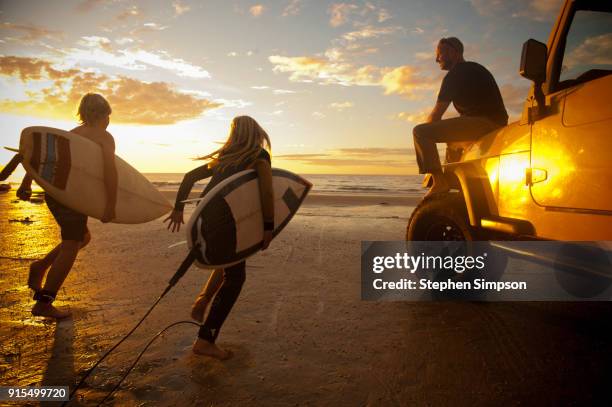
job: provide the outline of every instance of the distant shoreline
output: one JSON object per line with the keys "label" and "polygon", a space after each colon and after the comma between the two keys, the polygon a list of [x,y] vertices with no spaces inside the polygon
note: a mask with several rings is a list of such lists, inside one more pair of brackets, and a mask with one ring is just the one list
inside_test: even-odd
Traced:
{"label": "distant shoreline", "polygon": [[[413,196],[373,194],[347,194],[325,193],[310,193],[305,200],[304,205],[321,206],[359,206],[378,205],[401,206],[416,206],[423,197]],[[176,198],[177,190],[159,190],[169,201],[173,202]],[[187,199],[194,199],[199,197],[201,191],[192,191]]]}

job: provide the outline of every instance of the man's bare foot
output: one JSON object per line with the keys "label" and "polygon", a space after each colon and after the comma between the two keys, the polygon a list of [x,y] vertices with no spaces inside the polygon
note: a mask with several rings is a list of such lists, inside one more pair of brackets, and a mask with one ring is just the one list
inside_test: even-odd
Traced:
{"label": "man's bare foot", "polygon": [[194,354],[200,355],[207,356],[215,358],[219,360],[226,360],[232,357],[232,353],[229,351],[225,351],[218,347],[214,344],[204,340],[199,337],[194,344],[192,349]]}
{"label": "man's bare foot", "polygon": [[211,300],[199,298],[198,297],[192,306],[191,311],[191,318],[196,321],[202,323],[204,319],[204,315],[207,308]]}
{"label": "man's bare foot", "polygon": [[61,310],[57,308],[50,304],[41,302],[37,302],[34,306],[31,311],[32,315],[36,316],[53,318],[56,319],[64,319],[69,317],[72,315],[70,311]]}
{"label": "man's bare foot", "polygon": [[41,261],[34,261],[30,266],[28,280],[28,287],[35,291],[40,291],[42,288],[42,282],[46,269]]}

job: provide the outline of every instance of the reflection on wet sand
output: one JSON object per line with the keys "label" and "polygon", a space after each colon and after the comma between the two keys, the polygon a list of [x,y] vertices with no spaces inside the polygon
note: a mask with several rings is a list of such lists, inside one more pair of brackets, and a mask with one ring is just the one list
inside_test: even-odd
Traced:
{"label": "reflection on wet sand", "polygon": [[46,386],[64,386],[68,384],[72,384],[75,376],[74,355],[74,322],[70,319],[59,322],[55,326],[55,331],[53,343],[48,362],[42,378],[41,385]]}
{"label": "reflection on wet sand", "polygon": [[44,203],[42,192],[38,191],[33,196],[33,202],[25,202],[17,200],[14,189],[0,195],[0,271],[0,283],[2,287],[0,294],[0,375],[2,385],[27,385],[40,383],[43,378],[49,356],[47,351],[52,348],[56,325],[52,322],[32,317],[29,311],[33,304],[31,291],[27,288],[27,274],[30,262],[34,259],[42,257],[56,242],[56,226]]}

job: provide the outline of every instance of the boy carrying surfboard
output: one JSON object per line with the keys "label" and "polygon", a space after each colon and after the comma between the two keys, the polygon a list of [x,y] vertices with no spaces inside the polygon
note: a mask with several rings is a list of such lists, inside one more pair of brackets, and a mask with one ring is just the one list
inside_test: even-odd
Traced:
{"label": "boy carrying surfboard", "polygon": [[[232,120],[229,137],[225,144],[219,149],[201,158],[209,162],[185,174],[177,195],[174,212],[163,222],[170,220],[167,228],[173,232],[179,231],[183,218],[184,201],[188,196],[195,182],[209,177],[213,177],[200,196],[203,196],[225,179],[241,171],[248,169],[256,169],[258,176],[264,230],[262,250],[266,249],[273,237],[274,225],[274,197],[270,154],[264,147],[270,148],[270,140],[264,129],[250,116],[239,116]],[[206,308],[212,302],[209,313],[199,331],[197,339],[193,347],[194,353],[223,360],[230,357],[231,353],[216,346],[215,342],[222,326],[238,297],[246,277],[246,261],[222,269],[214,269],[208,281],[192,306],[192,317],[199,322],[203,321]]]}
{"label": "boy carrying surfboard", "polygon": [[[72,267],[79,250],[88,244],[91,236],[87,227],[87,216],[62,205],[47,193],[45,197],[46,203],[60,228],[62,241],[42,259],[31,263],[28,280],[28,287],[35,291],[34,298],[36,302],[31,311],[33,315],[58,319],[69,317],[72,313],[56,308],[52,304],[59,290]],[[105,209],[101,221],[108,222],[114,218],[118,183],[114,152],[115,148],[114,138],[106,129],[110,121],[111,107],[104,97],[98,94],[88,93],[81,100],[78,111],[81,124],[70,131],[97,143],[101,148],[103,157],[105,193],[106,197]],[[17,196],[23,200],[29,200],[31,193],[32,177],[27,173],[17,191]]]}

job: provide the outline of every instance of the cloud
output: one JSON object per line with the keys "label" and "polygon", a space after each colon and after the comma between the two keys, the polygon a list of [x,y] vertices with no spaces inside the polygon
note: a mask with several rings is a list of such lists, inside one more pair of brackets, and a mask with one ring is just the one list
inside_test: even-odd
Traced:
{"label": "cloud", "polygon": [[377,44],[376,40],[381,37],[405,32],[404,28],[396,26],[380,27],[367,24],[361,26],[356,30],[348,32],[337,38],[332,40],[331,45],[324,53],[327,58],[335,62],[345,62],[349,60],[354,60],[356,57],[376,53],[379,51],[380,44]]}
{"label": "cloud", "polygon": [[382,78],[379,84],[385,89],[384,94],[389,95],[396,94],[409,99],[417,99],[421,97],[423,91],[436,89],[438,80],[428,77],[423,77],[418,74],[417,69],[411,66],[401,66],[394,68],[385,70]]}
{"label": "cloud", "polygon": [[337,27],[342,25],[346,23],[349,15],[353,12],[359,9],[357,5],[346,3],[336,3],[329,6],[328,13],[330,14],[330,18],[329,22],[332,27]]}
{"label": "cloud", "polygon": [[173,1],[172,5],[175,11],[175,16],[179,16],[189,11],[190,7],[180,0],[176,0],[174,1]]}
{"label": "cloud", "polygon": [[345,41],[351,42],[362,39],[369,39],[391,34],[400,30],[400,27],[376,27],[369,25],[364,27],[359,30],[346,33],[342,37]]}
{"label": "cloud", "polygon": [[328,9],[328,13],[330,16],[329,24],[333,27],[338,27],[348,23],[351,20],[354,26],[359,26],[368,25],[374,23],[382,23],[392,18],[392,17],[388,10],[384,8],[376,6],[368,1],[367,1],[361,6],[351,3],[333,3]]}
{"label": "cloud", "polygon": [[413,148],[384,148],[371,147],[367,148],[343,148],[336,150],[339,153],[344,155],[377,157],[384,156],[399,156],[412,155],[415,153]]}
{"label": "cloud", "polygon": [[137,28],[136,32],[156,31],[162,31],[168,28],[168,26],[163,26],[153,22],[143,23],[143,28],[139,30]]}
{"label": "cloud", "polygon": [[291,0],[288,5],[284,8],[282,15],[283,17],[292,16],[298,15],[300,13],[302,4],[302,0]]}
{"label": "cloud", "polygon": [[470,0],[473,7],[480,15],[490,17],[495,16],[505,18],[509,16],[528,19],[538,21],[554,21],[561,7],[563,0],[519,0],[510,2],[503,0]]}
{"label": "cloud", "polygon": [[253,105],[253,103],[251,102],[245,101],[241,99],[227,99],[217,98],[219,99],[214,99],[213,102],[217,103],[222,106],[228,108],[228,107],[235,108],[239,108],[239,109],[247,107]]}
{"label": "cloud", "polygon": [[346,109],[350,108],[354,106],[354,103],[349,101],[344,101],[346,102],[334,102],[329,105],[329,107],[338,111],[342,111]]}
{"label": "cloud", "polygon": [[60,51],[64,54],[64,59],[69,63],[75,64],[80,62],[87,61],[128,70],[145,70],[155,67],[168,70],[173,72],[180,76],[200,79],[203,78],[210,78],[209,72],[200,66],[194,65],[180,58],[172,58],[167,52],[159,50],[154,52],[142,50],[123,49],[114,51],[111,46],[110,41],[104,37],[91,36],[93,37],[82,37],[78,44],[86,48],[72,48]]}
{"label": "cloud", "polygon": [[292,94],[296,93],[295,91],[284,89],[274,89],[273,92],[273,94],[278,95]]}
{"label": "cloud", "polygon": [[82,13],[86,13],[92,10],[98,6],[99,5],[103,4],[107,1],[105,0],[87,0],[80,2],[75,8],[76,11]]}
{"label": "cloud", "polygon": [[116,16],[116,20],[117,19],[121,21],[124,21],[131,18],[142,18],[144,14],[143,10],[139,7],[134,5],[128,8]]}
{"label": "cloud", "polygon": [[378,86],[383,88],[385,95],[397,94],[409,99],[418,99],[424,91],[434,89],[438,84],[437,79],[422,76],[416,68],[411,66],[401,66],[393,68],[368,65],[357,67],[351,64],[343,62],[335,62],[329,58],[315,57],[296,57],[270,56],[269,61],[274,64],[273,71],[279,73],[289,73],[289,80],[296,82],[314,81],[320,84],[335,84],[345,86]]}
{"label": "cloud", "polygon": [[316,119],[322,119],[326,117],[326,115],[320,112],[316,111],[312,113],[312,117],[314,117]]}
{"label": "cloud", "polygon": [[254,17],[258,17],[262,14],[264,10],[264,6],[261,4],[256,4],[258,5],[251,6],[249,9],[249,13]]}
{"label": "cloud", "polygon": [[414,149],[410,148],[342,148],[344,149],[330,150],[324,153],[312,154],[314,153],[275,155],[274,159],[293,161],[297,161],[307,165],[321,166],[340,167],[352,166],[357,167],[378,167],[382,166],[387,167],[400,167],[408,169],[414,167],[413,159],[414,153]]}
{"label": "cloud", "polygon": [[500,87],[500,92],[506,109],[511,119],[517,118],[522,112],[522,110],[530,89],[529,85],[520,86],[516,86],[511,84],[505,84]]}
{"label": "cloud", "polygon": [[400,120],[416,124],[424,123],[428,116],[431,111],[425,110],[415,112],[401,112],[394,116],[394,118]]}
{"label": "cloud", "polygon": [[326,157],[331,156],[328,154],[284,154],[280,155],[275,155],[274,158],[280,158],[288,160],[300,160],[314,158]]}
{"label": "cloud", "polygon": [[418,61],[429,60],[434,60],[435,58],[435,54],[432,52],[419,52],[415,53],[415,59],[420,60]]}
{"label": "cloud", "polygon": [[378,11],[378,22],[381,23],[388,20],[392,18],[392,17],[386,9],[382,8]]}
{"label": "cloud", "polygon": [[88,47],[93,47],[91,48],[97,47],[102,49],[107,52],[113,52],[112,44],[110,40],[106,37],[94,36],[83,36],[77,43],[77,44]]}
{"label": "cloud", "polygon": [[18,101],[7,99],[0,100],[0,110],[20,114],[67,119],[75,118],[75,112],[81,97],[88,92],[97,92],[106,96],[113,109],[112,121],[120,123],[153,125],[170,124],[199,117],[208,110],[220,107],[221,103],[197,97],[191,94],[179,91],[170,84],[163,82],[144,82],[124,76],[111,76],[90,72],[83,72],[76,69],[63,70],[54,68],[52,62],[33,58],[8,56],[0,58],[0,75],[20,78],[24,82],[43,80],[53,80],[52,86],[26,91],[27,100]]}
{"label": "cloud", "polygon": [[5,23],[0,24],[0,29],[4,30],[8,30],[22,32],[24,35],[18,38],[21,42],[28,43],[32,43],[43,38],[57,40],[62,39],[64,35],[62,31],[54,30],[47,29],[43,27],[26,24],[18,24],[7,22],[3,22]]}
{"label": "cloud", "polygon": [[251,89],[258,90],[265,90],[270,88],[267,86],[263,86],[263,85],[261,86],[251,86]]}
{"label": "cloud", "polygon": [[80,72],[75,69],[64,71],[53,68],[52,64],[48,61],[25,57],[9,56],[0,56],[0,75],[4,76],[17,77],[24,83],[33,80],[49,79],[55,81],[60,81],[73,76]]}

